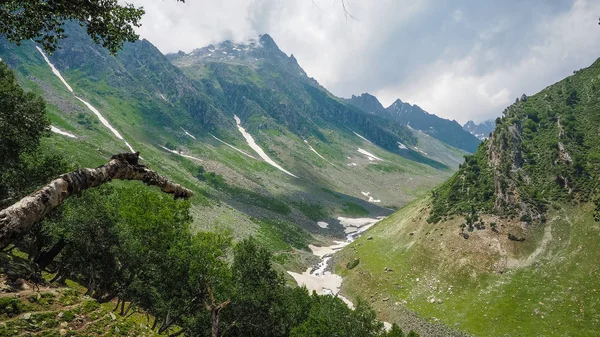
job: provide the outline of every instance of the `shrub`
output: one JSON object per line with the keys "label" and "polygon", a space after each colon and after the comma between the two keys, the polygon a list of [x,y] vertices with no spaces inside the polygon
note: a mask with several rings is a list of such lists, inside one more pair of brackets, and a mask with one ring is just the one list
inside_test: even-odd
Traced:
{"label": "shrub", "polygon": [[347,262],[346,268],[350,270],[356,267],[360,263],[360,259],[359,258],[355,258],[354,260],[348,263]]}

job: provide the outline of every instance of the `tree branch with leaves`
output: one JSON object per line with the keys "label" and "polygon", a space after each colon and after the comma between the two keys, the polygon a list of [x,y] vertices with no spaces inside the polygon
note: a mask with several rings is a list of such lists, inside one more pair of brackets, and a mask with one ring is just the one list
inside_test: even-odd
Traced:
{"label": "tree branch with leaves", "polygon": [[[120,5],[117,0],[0,0],[0,35],[4,35],[9,41],[19,44],[25,40],[33,40],[41,44],[45,50],[51,53],[56,50],[59,40],[66,38],[63,26],[66,22],[71,21],[79,23],[82,27],[86,27],[87,32],[94,42],[102,45],[115,55],[125,42],[136,42],[139,37],[135,31],[135,27],[140,27],[140,21],[145,12],[143,7],[136,7],[131,4]],[[185,0],[176,0],[181,3]]]}

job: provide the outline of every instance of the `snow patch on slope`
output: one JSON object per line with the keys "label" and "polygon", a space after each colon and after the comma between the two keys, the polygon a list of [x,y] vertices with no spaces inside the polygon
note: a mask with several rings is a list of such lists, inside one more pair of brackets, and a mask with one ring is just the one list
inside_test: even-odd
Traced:
{"label": "snow patch on slope", "polygon": [[85,105],[87,106],[89,110],[93,112],[104,126],[110,130],[118,139],[123,140],[125,140],[124,139],[120,133],[110,124],[96,108],[86,101],[76,96],[75,97]]}
{"label": "snow patch on slope", "polygon": [[[103,125],[107,128],[119,139],[124,141],[125,145],[129,148],[131,152],[135,152],[131,145],[126,141],[124,139],[118,131],[110,125],[110,124],[101,114],[96,108],[86,101],[75,95],[73,96],[86,105],[97,117]],[[50,67],[52,71],[60,80],[66,87],[70,92],[74,94],[74,92],[72,88],[62,76],[60,72],[56,68],[50,61],[42,49],[37,46],[35,47],[40,53],[43,57],[46,62]]]}
{"label": "snow patch on slope", "polygon": [[354,134],[365,141],[369,143],[371,143],[371,141],[370,141],[361,135],[351,130]]}
{"label": "snow patch on slope", "polygon": [[77,138],[74,134],[61,130],[54,126],[50,126],[51,131],[58,134],[72,138]]}
{"label": "snow patch on slope", "polygon": [[61,81],[67,88],[70,92],[74,92],[72,88],[66,81],[62,76],[61,74],[49,60],[46,55],[42,50],[40,47],[36,46],[36,48],[40,53],[43,57],[46,62],[50,67],[52,71]]}
{"label": "snow patch on slope", "polygon": [[317,225],[320,227],[326,229],[324,228],[328,228],[329,224],[328,223],[323,221],[319,221],[318,223],[317,221]]}
{"label": "snow patch on slope", "polygon": [[187,131],[181,127],[181,128],[187,136],[188,136],[194,139],[195,141],[196,139],[196,137],[192,135]]}
{"label": "snow patch on slope", "polygon": [[222,140],[211,134],[212,137],[218,141],[231,148],[253,159],[257,159],[257,158],[236,147]]}
{"label": "snow patch on slope", "polygon": [[361,190],[361,194],[362,194],[367,197],[369,198],[368,202],[375,203],[379,203],[382,201],[378,199],[375,199],[372,197],[370,192],[362,192]]}
{"label": "snow patch on slope", "polygon": [[326,161],[328,161],[321,155],[309,144],[307,140],[304,140],[304,143],[306,143],[312,152],[313,152],[322,159]]}
{"label": "snow patch on slope", "polygon": [[182,152],[174,150],[168,149],[167,147],[161,146],[160,147],[169,152],[183,157],[201,162],[202,162],[202,159],[188,155],[182,153]]}
{"label": "snow patch on slope", "polygon": [[398,142],[398,147],[401,149],[409,149],[402,143]]}
{"label": "snow patch on slope", "polygon": [[272,166],[289,175],[293,177],[298,178],[297,176],[290,172],[286,170],[270,158],[255,141],[251,135],[241,126],[241,121],[237,115],[233,115],[235,120],[239,131],[243,136],[246,140],[249,146],[266,162]]}
{"label": "snow patch on slope", "polygon": [[384,160],[380,158],[365,150],[361,148],[358,148],[357,151],[362,154],[366,155],[370,162],[371,161],[378,160],[378,161],[382,161]]}
{"label": "snow patch on slope", "polygon": [[322,159],[333,166],[333,164],[326,159],[321,155],[309,144],[307,140],[304,140],[304,141],[308,146],[312,152],[313,152]]}
{"label": "snow patch on slope", "polygon": [[414,149],[421,153],[425,155],[429,155],[428,154],[417,147],[415,145]]}

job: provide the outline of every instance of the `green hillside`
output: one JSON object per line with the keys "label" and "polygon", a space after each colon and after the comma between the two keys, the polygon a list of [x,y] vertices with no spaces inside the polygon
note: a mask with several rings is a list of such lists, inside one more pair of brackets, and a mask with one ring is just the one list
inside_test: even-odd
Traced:
{"label": "green hillside", "polygon": [[[598,135],[600,90],[597,83],[600,73],[600,60],[592,65],[530,97],[524,96],[504,111],[491,138],[483,143],[475,154],[467,157],[457,173],[426,197],[407,206],[378,224],[336,256],[336,271],[345,277],[343,292],[353,298],[370,298],[373,305],[380,310],[382,319],[399,323],[431,336],[440,334],[420,319],[440,323],[476,336],[595,336],[600,329],[600,297],[596,295],[600,273],[597,262],[600,257],[597,196],[600,173],[597,160],[600,147]],[[347,263],[360,258],[360,265],[349,271]]]}
{"label": "green hillside", "polygon": [[[335,218],[339,216],[382,216],[421,196],[452,173],[463,153],[438,142],[424,142],[433,149],[429,157],[413,151],[400,151],[396,142],[417,143],[418,137],[405,127],[375,118],[341,103],[313,80],[307,78],[293,57],[288,57],[264,36],[252,55],[259,65],[218,59],[184,68],[174,55],[165,57],[147,40],[127,44],[116,57],[94,44],[84,31],[75,26],[68,26],[68,38],[61,42],[61,48],[48,58],[64,78],[73,92],[55,75],[33,43],[27,42],[18,47],[5,41],[0,41],[0,57],[16,74],[19,81],[25,88],[41,95],[47,102],[47,112],[53,126],[76,137],[54,134],[41,142],[47,153],[60,153],[75,167],[93,167],[102,164],[113,154],[129,150],[126,143],[142,154],[144,162],[159,172],[192,189],[197,194],[192,200],[193,230],[232,231],[237,239],[256,234],[262,242],[282,254],[282,262],[290,268],[301,269],[301,262],[312,257],[306,245],[344,237],[343,228]],[[237,129],[234,114],[240,117],[242,125],[272,160],[299,178],[290,177],[260,158]],[[83,101],[92,105],[124,139],[119,138],[105,126]],[[364,193],[370,193],[379,203],[370,202]],[[318,221],[330,223],[327,229],[317,226]]]}

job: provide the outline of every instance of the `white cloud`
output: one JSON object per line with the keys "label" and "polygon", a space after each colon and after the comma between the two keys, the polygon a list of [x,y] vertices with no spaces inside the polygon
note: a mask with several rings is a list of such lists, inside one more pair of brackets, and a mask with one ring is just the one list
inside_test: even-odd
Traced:
{"label": "white cloud", "polygon": [[463,122],[470,118],[478,121],[499,115],[506,106],[523,93],[532,94],[594,61],[600,50],[600,28],[597,24],[600,2],[589,0],[549,2],[543,0],[490,2],[414,0],[345,1],[356,20],[346,18],[339,1],[323,0],[219,0],[189,1],[183,4],[172,1],[134,0],[135,4],[143,4],[147,11],[140,33],[165,52],[187,51],[226,39],[242,40],[268,32],[287,54],[293,53],[306,71],[335,94],[346,97],[364,92],[370,92],[378,96],[386,106],[397,98],[419,105],[430,112]]}

